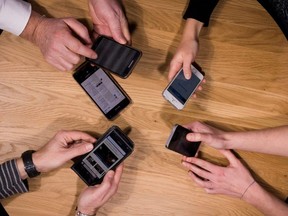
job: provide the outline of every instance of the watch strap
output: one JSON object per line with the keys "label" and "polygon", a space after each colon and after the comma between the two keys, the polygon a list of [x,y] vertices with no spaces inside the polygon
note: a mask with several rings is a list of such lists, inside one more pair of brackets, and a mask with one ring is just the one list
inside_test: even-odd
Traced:
{"label": "watch strap", "polygon": [[24,165],[24,168],[26,172],[30,179],[31,178],[35,177],[41,174],[39,173],[41,172],[38,172],[34,164],[32,158],[32,154],[36,151],[32,150],[28,150],[28,151],[23,152],[21,157],[23,161]]}
{"label": "watch strap", "polygon": [[81,212],[78,210],[76,210],[75,216],[96,216],[96,214],[91,215],[85,214]]}

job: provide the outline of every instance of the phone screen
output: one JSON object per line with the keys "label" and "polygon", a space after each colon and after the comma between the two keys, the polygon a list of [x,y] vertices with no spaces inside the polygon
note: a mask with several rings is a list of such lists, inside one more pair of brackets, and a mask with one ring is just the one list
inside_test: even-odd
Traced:
{"label": "phone screen", "polygon": [[116,82],[104,71],[98,67],[92,65],[88,62],[77,71],[74,75],[74,77],[81,86],[96,104],[107,118],[110,119],[112,118],[128,105],[130,101],[128,97]]}
{"label": "phone screen", "polygon": [[93,62],[99,66],[112,72],[118,75],[123,78],[126,78],[129,74],[141,56],[141,52],[135,49],[125,45],[120,44],[117,42],[111,39],[102,36],[97,39],[92,48],[93,49],[95,50],[98,56],[96,59],[89,59]]}
{"label": "phone screen", "polygon": [[192,131],[179,125],[175,125],[166,144],[166,148],[167,148],[188,157],[194,157],[197,152],[201,142],[193,142],[187,141],[186,136],[187,134],[192,132]]}
{"label": "phone screen", "polygon": [[79,162],[74,164],[72,168],[88,185],[92,185],[100,183],[105,175],[109,170],[113,169],[125,159],[129,155],[130,155],[133,150],[133,142],[124,135],[122,131],[114,126],[113,129],[110,129],[108,134],[104,135],[104,137],[100,138],[95,144],[95,148]]}
{"label": "phone screen", "polygon": [[181,70],[168,88],[167,90],[179,101],[183,104],[185,104],[195,89],[201,81],[193,72],[192,75],[192,76],[188,81],[184,76],[183,70]]}

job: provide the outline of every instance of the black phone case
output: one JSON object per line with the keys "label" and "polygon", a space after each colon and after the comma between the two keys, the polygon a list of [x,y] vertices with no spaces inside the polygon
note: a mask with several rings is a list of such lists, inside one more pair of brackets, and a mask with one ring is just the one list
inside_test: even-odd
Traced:
{"label": "black phone case", "polygon": [[81,164],[82,160],[88,155],[95,150],[96,146],[97,147],[112,131],[117,130],[118,133],[122,135],[121,138],[123,138],[128,145],[131,149],[131,151],[124,156],[120,161],[113,165],[112,171],[113,170],[115,170],[119,164],[125,160],[129,155],[131,155],[134,149],[134,143],[118,126],[114,125],[106,131],[97,141],[93,144],[94,146],[93,150],[86,154],[73,159],[72,160],[74,163],[71,167],[72,170],[89,186],[93,186],[94,185],[99,184],[102,182],[105,175],[101,178],[100,179],[96,178],[92,180],[91,181],[90,175],[88,178],[88,175],[85,175],[86,171],[84,167]]}
{"label": "black phone case", "polygon": [[118,104],[112,110],[105,114],[99,106],[93,99],[90,95],[81,85],[81,83],[91,75],[92,75],[98,66],[88,66],[92,64],[90,63],[92,62],[86,61],[83,63],[76,69],[74,74],[73,75],[73,76],[76,81],[91,99],[93,102],[99,109],[108,120],[112,120],[126,107],[131,103],[131,99],[128,95],[116,80],[108,73],[104,71],[106,74],[110,79],[117,87],[125,97],[125,100],[122,101]]}
{"label": "black phone case", "polygon": [[[111,38],[104,36],[99,36],[93,44],[92,49],[95,50],[98,56],[96,59],[87,59],[92,62],[98,66],[108,71],[117,75],[122,78],[127,78],[131,73],[134,68],[142,56],[142,52],[130,46],[121,44]],[[128,50],[132,50],[133,54],[132,56],[127,55]],[[100,45],[102,40],[108,41],[100,47]],[[114,43],[115,47],[110,45]],[[125,54],[125,50],[127,51]]]}

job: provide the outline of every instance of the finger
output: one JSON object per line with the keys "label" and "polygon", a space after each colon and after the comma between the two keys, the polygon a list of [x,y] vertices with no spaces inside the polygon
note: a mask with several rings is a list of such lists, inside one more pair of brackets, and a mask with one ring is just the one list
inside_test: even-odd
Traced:
{"label": "finger", "polygon": [[210,127],[203,123],[198,121],[195,121],[191,123],[185,125],[185,127],[191,130],[196,133],[196,132],[205,133],[211,133],[213,132]]}
{"label": "finger", "polygon": [[171,62],[169,71],[168,76],[169,81],[171,81],[179,70],[182,68],[182,63],[178,62],[172,60]]}
{"label": "finger", "polygon": [[197,91],[202,91],[203,89],[203,87],[201,85],[197,87]]}
{"label": "finger", "polygon": [[71,18],[66,18],[68,19],[64,19],[64,22],[78,35],[88,44],[92,44],[91,38],[90,38],[88,30],[83,24],[79,22],[75,19]]}
{"label": "finger", "polygon": [[120,22],[121,22],[122,31],[125,38],[130,45],[131,42],[131,37],[130,35],[128,23],[126,18],[122,18]]}
{"label": "finger", "polygon": [[62,71],[67,71],[72,69],[74,65],[65,59],[61,56],[57,56],[59,57],[54,57],[52,58],[48,57],[47,60],[47,62],[55,66],[58,65],[59,65]]}
{"label": "finger", "polygon": [[185,57],[184,61],[183,62],[183,69],[185,78],[189,80],[191,78],[192,74],[191,66],[192,62],[192,56],[188,56],[190,57]]}
{"label": "finger", "polygon": [[[117,189],[117,186],[115,190],[115,186],[114,181],[115,176],[115,172],[111,170],[109,171],[108,171],[104,178],[104,179],[101,185],[98,187],[102,189],[101,191],[100,189],[101,194],[103,194],[103,196],[102,201],[105,202],[109,200],[115,193]],[[104,188],[101,188],[102,187]]]}
{"label": "finger", "polygon": [[60,132],[60,135],[59,133],[60,138],[63,136],[67,144],[75,141],[83,140],[89,143],[94,143],[96,140],[97,139],[92,136],[86,133],[79,131],[63,131],[65,132]]}
{"label": "finger", "polygon": [[199,167],[211,173],[213,173],[218,172],[216,171],[220,168],[222,168],[218,166],[201,159],[193,157],[189,157],[184,161],[190,163],[191,163],[198,166]]}
{"label": "finger", "polygon": [[114,20],[107,20],[109,28],[113,38],[114,39],[118,42],[122,44],[126,44],[127,42],[127,41],[122,31],[120,20],[116,19]]}
{"label": "finger", "polygon": [[56,62],[54,58],[53,59],[51,58],[46,58],[46,61],[50,64],[57,68],[57,69],[61,71],[65,71],[67,70],[65,66],[64,64],[63,66],[63,62],[62,64],[60,58],[59,59],[58,57]]}
{"label": "finger", "polygon": [[[68,148],[66,153],[65,154],[66,159],[69,160],[76,157],[87,153],[91,151],[94,147],[92,143],[89,143],[85,142],[83,143],[75,144],[74,143],[73,148]],[[63,156],[64,158],[64,155]]]}
{"label": "finger", "polygon": [[123,163],[121,164],[117,167],[115,171],[114,182],[116,182],[118,184],[119,183],[123,172],[124,164]]}
{"label": "finger", "polygon": [[219,150],[228,160],[230,164],[230,165],[235,166],[239,163],[239,161],[233,153],[229,150]]}
{"label": "finger", "polygon": [[213,175],[209,172],[208,171],[194,165],[190,163],[188,163],[184,161],[183,160],[182,165],[187,168],[191,171],[196,174],[200,177],[204,179],[213,180],[214,180],[213,177]]}
{"label": "finger", "polygon": [[114,178],[111,186],[109,190],[105,196],[105,199],[109,199],[117,192],[120,181],[122,174],[123,169],[123,165],[121,165],[117,167],[115,171]]}
{"label": "finger", "polygon": [[213,182],[209,181],[202,180],[202,179],[196,176],[193,172],[189,171],[188,173],[189,175],[196,184],[203,188],[211,188],[209,189],[213,188]]}
{"label": "finger", "polygon": [[104,178],[101,184],[99,185],[94,186],[95,190],[94,189],[95,195],[96,195],[101,199],[102,203],[104,203],[111,197],[107,197],[107,193],[108,194],[111,187],[113,183],[114,175],[115,175],[114,171],[110,170],[111,171],[108,171],[104,177]]}
{"label": "finger", "polygon": [[[66,70],[72,70],[74,65],[78,64],[80,61],[80,56],[77,54],[68,49],[68,48],[64,46],[61,48],[59,48],[59,55],[61,56],[57,57],[63,60],[62,61],[63,66],[65,66]],[[58,58],[56,57],[52,56],[55,58]]]}
{"label": "finger", "polygon": [[210,134],[203,133],[191,132],[193,133],[189,133],[186,135],[186,139],[191,142],[204,141],[202,142],[208,143],[212,143],[210,142],[214,139],[212,139],[212,135]]}
{"label": "finger", "polygon": [[95,51],[81,43],[80,41],[75,38],[71,36],[68,39],[68,36],[65,45],[65,46],[73,52],[88,58],[94,59],[97,58],[97,55]]}

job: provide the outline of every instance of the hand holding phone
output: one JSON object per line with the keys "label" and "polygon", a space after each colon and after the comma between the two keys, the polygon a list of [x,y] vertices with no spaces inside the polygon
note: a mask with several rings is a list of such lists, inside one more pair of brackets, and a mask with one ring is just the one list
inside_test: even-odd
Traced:
{"label": "hand holding phone", "polygon": [[92,48],[97,53],[98,57],[95,59],[88,59],[92,62],[98,66],[111,72],[123,78],[127,78],[131,73],[133,69],[136,65],[142,55],[142,52],[130,46],[121,44],[117,42],[110,38],[103,36],[99,36],[95,41]]}
{"label": "hand holding phone", "polygon": [[198,150],[201,143],[202,142],[193,142],[187,141],[186,136],[187,134],[192,132],[192,131],[180,125],[176,124],[173,128],[171,133],[167,141],[165,147],[180,154],[189,157],[194,157],[196,154]]}
{"label": "hand holding phone", "polygon": [[117,126],[112,126],[109,130],[94,143],[94,148],[91,152],[87,154],[77,158],[75,163],[72,165],[71,169],[89,186],[101,183],[106,173],[110,170],[115,170],[118,165],[123,161],[132,153],[134,148],[134,144],[132,140]]}
{"label": "hand holding phone", "polygon": [[180,110],[183,109],[189,99],[193,94],[201,83],[204,78],[204,75],[192,65],[191,64],[192,75],[191,77],[188,81],[184,76],[183,68],[178,72],[174,78],[168,85],[163,92],[163,97],[167,100],[175,107]]}

